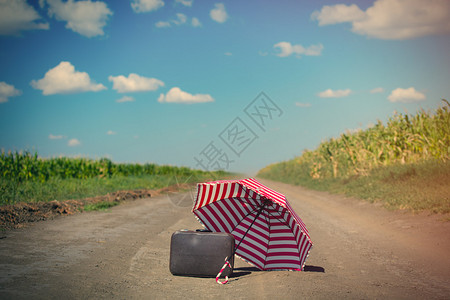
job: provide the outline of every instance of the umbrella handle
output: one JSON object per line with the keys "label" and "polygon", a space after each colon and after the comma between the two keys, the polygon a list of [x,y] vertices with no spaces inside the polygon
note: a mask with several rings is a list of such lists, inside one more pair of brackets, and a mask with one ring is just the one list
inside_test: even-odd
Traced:
{"label": "umbrella handle", "polygon": [[225,263],[218,274],[217,273],[216,279],[216,283],[221,284],[226,284],[228,281],[228,276],[225,276],[225,280],[222,282],[219,281],[219,278],[222,273],[226,267],[227,265],[231,268],[232,268],[229,262],[228,257],[225,259]]}
{"label": "umbrella handle", "polygon": [[[237,248],[238,248],[253,225],[256,220],[262,212],[262,211],[266,205],[266,203],[265,203],[261,206],[260,206],[258,211],[254,219],[249,227],[238,244],[234,249],[232,255],[233,257],[236,252]],[[216,282],[219,284],[226,284],[228,281],[228,276],[225,276],[225,281],[221,282],[220,283],[219,278],[221,274],[226,267],[227,265],[231,268],[232,268],[229,262],[228,257],[225,258],[225,263],[220,271],[216,277]]]}

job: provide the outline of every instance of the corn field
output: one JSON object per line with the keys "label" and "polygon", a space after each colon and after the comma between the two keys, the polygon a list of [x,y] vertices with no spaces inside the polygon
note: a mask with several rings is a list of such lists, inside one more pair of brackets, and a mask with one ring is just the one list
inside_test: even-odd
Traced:
{"label": "corn field", "polygon": [[287,172],[303,171],[308,170],[311,179],[330,178],[344,178],[356,175],[367,175],[369,171],[380,166],[385,166],[398,163],[414,163],[432,159],[447,162],[450,156],[450,103],[443,99],[445,104],[432,113],[422,110],[415,115],[395,114],[388,120],[386,126],[380,121],[371,128],[353,133],[346,133],[337,138],[333,138],[321,143],[318,148],[312,151],[307,150],[300,156],[291,161],[267,167],[261,171],[259,175],[270,173],[272,169],[278,169],[282,167]]}
{"label": "corn field", "polygon": [[38,181],[43,183],[52,178],[66,179],[71,178],[79,179],[96,178],[109,178],[117,176],[129,176],[162,175],[189,176],[203,171],[193,170],[186,167],[165,166],[161,166],[154,164],[117,164],[106,158],[95,160],[84,158],[71,158],[63,157],[47,159],[40,158],[37,153],[32,154],[29,152],[10,152],[6,153],[2,151],[0,157],[0,173],[2,180],[13,180],[19,182],[30,181]]}
{"label": "corn field", "polygon": [[222,177],[229,173],[222,171],[206,172],[185,167],[168,166],[152,164],[117,164],[106,158],[95,160],[84,158],[71,158],[63,157],[47,159],[40,158],[37,153],[23,152],[6,152],[2,151],[0,155],[0,205],[13,204],[19,202],[35,202],[55,200],[79,199],[101,195],[120,190],[137,189],[157,189],[176,184],[188,182],[194,182],[201,179]]}

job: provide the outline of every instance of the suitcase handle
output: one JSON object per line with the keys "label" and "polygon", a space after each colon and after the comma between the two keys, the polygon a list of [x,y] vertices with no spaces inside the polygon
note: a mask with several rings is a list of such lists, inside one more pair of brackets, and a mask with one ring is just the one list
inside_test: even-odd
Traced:
{"label": "suitcase handle", "polygon": [[213,232],[211,230],[207,229],[196,229],[196,232]]}
{"label": "suitcase handle", "polygon": [[219,279],[219,278],[226,267],[229,266],[231,269],[232,267],[229,262],[228,257],[225,258],[225,263],[218,274],[217,274],[216,278],[216,282],[219,284],[226,284],[228,281],[228,276],[225,276],[225,279],[222,283]]}

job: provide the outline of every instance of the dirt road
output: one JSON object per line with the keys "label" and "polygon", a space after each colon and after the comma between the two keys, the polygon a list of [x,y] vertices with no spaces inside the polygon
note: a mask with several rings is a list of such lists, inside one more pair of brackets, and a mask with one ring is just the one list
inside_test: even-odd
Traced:
{"label": "dirt road", "polygon": [[305,272],[290,272],[284,271],[260,272],[238,259],[235,266],[235,275],[227,285],[219,286],[212,278],[192,278],[171,276],[168,266],[171,234],[176,230],[201,228],[190,211],[191,201],[190,193],[136,200],[113,208],[107,212],[89,212],[39,223],[29,227],[0,233],[0,299],[95,299],[99,298],[116,299],[208,299],[217,297],[229,299],[381,299],[450,299],[450,222],[440,222],[437,217],[413,216],[407,213],[391,212],[372,204],[274,182],[262,180],[265,184],[285,194],[310,231],[314,246],[306,263]]}

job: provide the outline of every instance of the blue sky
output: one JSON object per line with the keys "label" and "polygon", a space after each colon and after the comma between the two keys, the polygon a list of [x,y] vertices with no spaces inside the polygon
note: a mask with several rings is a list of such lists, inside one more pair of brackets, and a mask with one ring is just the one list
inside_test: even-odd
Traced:
{"label": "blue sky", "polygon": [[52,0],[28,1],[0,0],[0,148],[6,151],[24,150],[37,151],[41,157],[74,156],[97,158],[107,157],[116,162],[157,163],[211,169],[219,168],[251,174],[271,163],[290,159],[301,154],[304,149],[314,149],[324,139],[335,137],[348,130],[365,129],[380,120],[384,121],[396,111],[414,113],[419,109],[433,110],[440,106],[442,98],[450,99],[450,2],[446,0],[308,1],[229,1],[195,0],[70,1]]}

